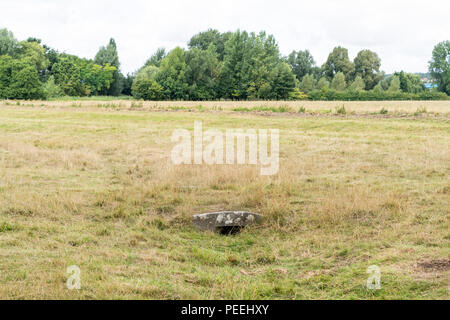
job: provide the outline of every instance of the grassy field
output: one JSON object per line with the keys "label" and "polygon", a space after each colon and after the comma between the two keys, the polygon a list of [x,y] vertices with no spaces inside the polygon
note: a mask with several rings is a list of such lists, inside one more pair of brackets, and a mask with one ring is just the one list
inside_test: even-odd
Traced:
{"label": "grassy field", "polygon": [[[91,101],[32,102],[0,101],[0,299],[400,299],[449,299],[450,253],[449,197],[450,189],[450,102],[245,102],[141,102],[125,101]],[[177,128],[193,129],[194,120],[201,120],[205,129],[250,128],[280,128],[280,172],[274,176],[261,176],[256,166],[173,166],[170,160],[171,134]],[[266,217],[264,223],[232,237],[197,231],[191,224],[192,214],[236,208],[258,212]],[[77,264],[81,270],[82,290],[66,289],[66,267]],[[377,264],[381,270],[381,290],[366,289],[367,267]]]}

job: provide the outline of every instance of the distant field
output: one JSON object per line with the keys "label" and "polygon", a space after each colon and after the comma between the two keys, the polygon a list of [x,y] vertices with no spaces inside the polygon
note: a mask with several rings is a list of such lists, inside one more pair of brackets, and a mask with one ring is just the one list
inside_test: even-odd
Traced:
{"label": "distant field", "polygon": [[94,97],[80,100],[40,101],[4,101],[3,104],[8,105],[18,105],[37,107],[47,107],[100,108],[124,110],[130,109],[137,110],[160,111],[222,111],[245,112],[253,111],[256,112],[269,112],[273,111],[277,112],[304,113],[320,113],[322,114],[333,113],[339,108],[344,107],[348,113],[379,113],[383,109],[389,113],[399,115],[403,113],[411,114],[429,112],[427,113],[450,114],[450,101],[334,101],[222,101],[153,101],[121,100],[114,100],[110,97]]}
{"label": "distant field", "polygon": [[[114,101],[0,101],[0,298],[129,299],[449,299],[450,269],[449,249],[450,135],[450,101],[365,102],[148,102]],[[254,166],[175,166],[170,162],[171,134],[177,128],[192,129],[195,120],[201,120],[205,128],[280,129],[280,170],[278,175],[263,177]],[[235,236],[224,236],[196,231],[191,223],[191,215],[215,210],[247,210],[262,213],[267,218],[261,226],[250,228]],[[77,264],[81,270],[82,288],[79,292],[66,289],[66,267]],[[366,288],[367,269],[371,264],[381,267],[381,290],[371,291]]]}

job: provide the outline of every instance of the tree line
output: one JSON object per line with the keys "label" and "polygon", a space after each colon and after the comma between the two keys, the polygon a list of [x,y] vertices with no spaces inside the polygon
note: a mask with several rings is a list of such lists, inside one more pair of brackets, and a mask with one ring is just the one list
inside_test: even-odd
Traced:
{"label": "tree line", "polygon": [[352,62],[345,47],[335,47],[323,65],[319,67],[308,50],[294,51],[286,57],[282,56],[275,38],[263,32],[257,33],[241,31],[223,33],[212,29],[194,35],[190,40],[186,49],[178,47],[168,52],[163,48],[158,49],[139,70],[126,76],[121,73],[118,51],[114,39],[100,49],[93,59],[86,59],[65,53],[61,53],[33,38],[19,42],[9,30],[0,29],[0,99],[34,99],[57,98],[62,96],[131,95],[138,99],[151,100],[299,100],[303,99],[324,100],[447,99],[450,92],[450,41],[443,41],[434,48],[429,66],[430,75],[437,87],[430,90],[425,87],[420,75],[400,71],[387,76],[381,69],[381,60],[375,51],[361,50]]}

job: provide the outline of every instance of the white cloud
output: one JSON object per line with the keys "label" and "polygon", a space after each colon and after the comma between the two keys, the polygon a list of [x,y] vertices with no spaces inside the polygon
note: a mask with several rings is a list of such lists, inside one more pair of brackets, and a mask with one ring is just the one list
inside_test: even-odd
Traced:
{"label": "white cloud", "polygon": [[426,71],[434,44],[449,38],[450,22],[450,6],[447,0],[437,0],[430,2],[411,0],[384,0],[370,1],[344,0],[336,1],[330,0],[298,1],[280,0],[267,2],[252,0],[243,1],[233,0],[193,0],[189,1],[175,0],[156,1],[134,0],[123,1],[89,0],[68,1],[64,0],[0,0],[0,28],[5,27],[14,32],[17,38],[24,39],[30,36],[41,38],[43,42],[59,50],[90,58],[94,56],[100,46],[106,44],[110,37],[114,37],[118,45],[123,72],[135,71],[159,47],[172,48],[176,46],[185,47],[191,36],[210,27],[225,31],[240,29],[251,31],[265,30],[275,36],[284,55],[293,50],[310,49],[319,65],[323,63],[334,46],[340,45],[349,49],[352,58],[359,50],[367,48],[376,51],[382,59],[382,68],[389,73],[398,70],[413,72]]}

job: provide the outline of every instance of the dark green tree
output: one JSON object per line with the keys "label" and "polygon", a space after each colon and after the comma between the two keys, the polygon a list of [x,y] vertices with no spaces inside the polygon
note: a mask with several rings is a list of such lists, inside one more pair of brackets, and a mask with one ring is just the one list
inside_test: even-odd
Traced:
{"label": "dark green tree", "polygon": [[161,65],[158,73],[156,77],[156,82],[162,86],[163,90],[164,99],[177,100],[188,99],[188,87],[185,76],[186,70],[185,54],[183,49],[179,47],[174,49],[161,61]]}
{"label": "dark green tree", "polygon": [[250,59],[249,61],[250,65],[249,84],[247,90],[247,96],[251,99],[275,99],[276,93],[274,90],[274,83],[275,79],[278,75],[278,67],[281,62],[279,50],[277,43],[272,35],[268,35],[264,32],[260,32],[257,36],[254,32],[250,34],[248,51],[249,50]]}
{"label": "dark green tree", "polygon": [[295,91],[296,79],[288,63],[280,62],[277,67],[277,73],[272,85],[275,94],[274,98],[280,100],[286,100],[290,98],[291,94]]}
{"label": "dark green tree", "polygon": [[331,81],[338,72],[342,72],[344,75],[346,80],[349,81],[353,80],[354,68],[354,64],[350,60],[348,54],[348,49],[340,47],[336,47],[329,55],[327,60],[323,66],[322,65],[322,70],[325,76]]}
{"label": "dark green tree", "polygon": [[360,76],[363,80],[365,84],[365,89],[370,90],[383,78],[383,74],[380,71],[381,64],[381,60],[378,55],[374,52],[369,50],[361,50],[357,55],[354,60],[355,76]]}
{"label": "dark green tree", "polygon": [[[421,80],[420,76],[416,74],[408,73],[402,71],[400,72],[396,72],[394,73],[394,77],[398,77],[400,83],[400,87],[401,91],[408,93],[419,93],[423,91],[424,89],[424,85]],[[389,80],[392,82],[392,79]]]}
{"label": "dark green tree", "polygon": [[56,84],[61,88],[65,95],[72,96],[82,96],[87,94],[83,87],[81,80],[81,66],[77,62],[77,58],[73,56],[67,55],[62,55],[57,63],[53,64],[52,71]]}
{"label": "dark green tree", "polygon": [[42,83],[39,79],[39,75],[33,60],[29,58],[14,59],[7,55],[0,56],[0,98],[5,99],[40,99],[44,98],[44,92],[42,87]]}
{"label": "dark green tree", "polygon": [[307,74],[315,75],[317,72],[316,64],[313,57],[308,50],[303,51],[294,51],[287,57],[287,61],[291,67],[293,72],[300,82]]}
{"label": "dark green tree", "polygon": [[232,34],[231,32],[221,33],[217,30],[213,29],[208,29],[207,31],[198,33],[191,38],[188,44],[189,49],[196,48],[202,50],[207,50],[211,44],[215,47],[217,54],[218,59],[222,62],[224,57],[225,51],[225,44],[230,38]]}
{"label": "dark green tree", "polygon": [[230,38],[225,45],[224,65],[219,80],[219,90],[221,97],[229,99],[235,99],[239,100],[247,98],[247,91],[250,83],[251,63],[251,46],[248,32],[237,30]]}
{"label": "dark green tree", "polygon": [[186,52],[186,80],[189,87],[188,89],[189,93],[189,98],[193,100],[210,100],[216,98],[217,86],[217,82],[220,70],[220,63],[219,63],[215,46],[212,44],[205,50],[194,48]]}

